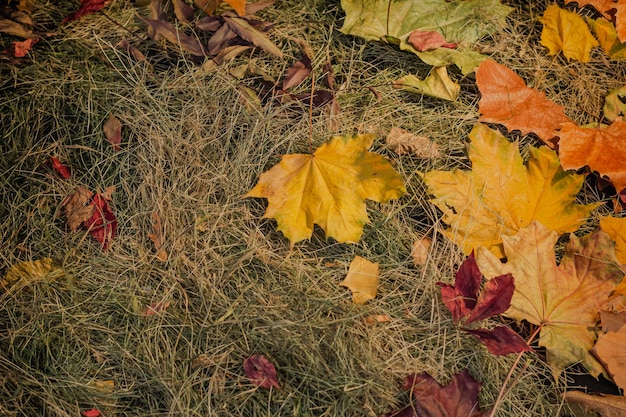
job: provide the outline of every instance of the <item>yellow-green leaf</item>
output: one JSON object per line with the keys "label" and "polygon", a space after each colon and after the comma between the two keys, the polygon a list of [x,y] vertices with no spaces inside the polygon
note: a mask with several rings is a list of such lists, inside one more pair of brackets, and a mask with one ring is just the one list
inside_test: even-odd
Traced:
{"label": "yellow-green leaf", "polygon": [[599,45],[598,41],[593,37],[583,18],[575,13],[562,9],[555,4],[549,6],[539,20],[544,25],[542,30],[540,43],[549,49],[549,55],[557,55],[561,50],[566,58],[586,62],[590,62],[590,52],[592,48]]}
{"label": "yellow-green leaf", "polygon": [[364,304],[368,301],[376,297],[379,280],[379,263],[373,263],[362,257],[356,256],[351,263],[346,277],[340,285],[348,288],[352,291],[353,297],[354,304]]}
{"label": "yellow-green leaf", "polygon": [[513,274],[515,281],[515,290],[510,307],[503,315],[518,320],[525,320],[540,327],[538,345],[546,348],[547,362],[552,366],[555,377],[568,366],[577,363],[582,363],[592,376],[597,377],[602,371],[602,365],[589,353],[596,340],[595,327],[599,319],[599,311],[608,304],[610,295],[624,275],[618,266],[613,243],[608,235],[601,231],[579,238],[571,233],[561,264],[557,267],[554,247],[559,235],[538,222],[533,222],[513,236],[503,236],[504,252],[508,258],[505,264],[485,248],[480,248],[477,257],[479,268],[488,279],[508,273]]}
{"label": "yellow-green leaf", "polygon": [[599,18],[594,20],[595,19],[586,18],[594,34],[605,53],[614,59],[622,59],[626,58],[626,43],[620,43],[616,29],[613,23],[602,17]]}
{"label": "yellow-green leaf", "polygon": [[399,198],[406,193],[402,179],[394,170],[389,162],[380,155],[368,151],[375,136],[370,134],[349,136],[337,136],[321,146],[312,154],[295,154],[283,156],[281,162],[262,174],[257,185],[243,197],[268,198],[268,206],[264,218],[273,218],[277,221],[278,229],[290,240],[292,245],[311,236],[314,223],[319,225],[328,235],[340,242],[357,242],[363,233],[363,227],[368,221],[365,199],[386,203],[390,200]]}
{"label": "yellow-green leaf", "polygon": [[4,277],[0,282],[0,293],[5,292],[14,285],[19,282],[23,283],[40,280],[53,281],[64,275],[63,269],[51,258],[43,258],[43,259],[32,261],[27,261],[18,263],[9,268]]}
{"label": "yellow-green leaf", "polygon": [[446,67],[436,67],[423,81],[412,75],[408,75],[394,82],[394,87],[411,93],[422,94],[451,101],[456,101],[460,92],[460,85],[449,78]]}
{"label": "yellow-green leaf", "polygon": [[622,102],[621,98],[626,96],[626,86],[618,88],[609,91],[609,93],[605,98],[605,103],[603,109],[604,117],[611,122],[615,121],[618,117],[622,116],[626,116],[626,103]]}
{"label": "yellow-green leaf", "polygon": [[467,254],[481,246],[488,247],[497,257],[503,257],[502,237],[514,235],[519,229],[528,225],[534,220],[538,220],[560,234],[577,230],[597,204],[581,205],[574,203],[585,178],[572,172],[563,172],[556,153],[546,147],[529,147],[530,157],[526,165],[520,154],[517,143],[511,143],[498,132],[478,123],[469,135],[471,142],[468,148],[469,157],[472,163],[472,171],[433,171],[422,175],[430,193],[436,197],[430,201],[443,211],[443,222],[450,226],[443,232]]}

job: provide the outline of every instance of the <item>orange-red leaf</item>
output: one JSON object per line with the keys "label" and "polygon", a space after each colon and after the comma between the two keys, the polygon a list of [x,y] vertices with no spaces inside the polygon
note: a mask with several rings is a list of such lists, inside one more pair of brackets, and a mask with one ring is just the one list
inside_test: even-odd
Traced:
{"label": "orange-red leaf", "polygon": [[510,69],[491,60],[485,60],[476,70],[476,80],[481,96],[479,103],[479,110],[481,114],[479,121],[502,124],[510,130],[519,130],[524,134],[532,132],[538,135],[543,141],[552,146],[549,141],[557,135],[557,131],[563,123],[572,121],[564,114],[563,107],[547,99],[543,93],[528,87],[522,79]]}
{"label": "orange-red leaf", "polygon": [[559,158],[564,169],[577,169],[587,165],[593,170],[607,176],[614,185],[618,193],[626,188],[626,148],[623,143],[626,136],[626,123],[617,118],[609,127],[583,128],[571,123],[564,124],[559,134],[560,138],[559,145]]}
{"label": "orange-red leaf", "polygon": [[108,249],[112,240],[116,235],[118,222],[114,214],[111,210],[105,198],[101,194],[96,194],[93,198],[91,204],[94,208],[92,216],[83,222],[83,227],[87,229],[92,236],[102,245],[102,249],[106,252]]}
{"label": "orange-red leaf", "polygon": [[51,157],[49,161],[49,163],[54,170],[63,178],[65,179],[69,179],[71,177],[71,173],[69,168],[61,162],[55,157]]}
{"label": "orange-red leaf", "polygon": [[245,359],[243,367],[247,377],[251,380],[252,383],[262,388],[270,389],[272,386],[280,390],[280,385],[277,379],[277,373],[274,365],[263,355],[257,354]]}

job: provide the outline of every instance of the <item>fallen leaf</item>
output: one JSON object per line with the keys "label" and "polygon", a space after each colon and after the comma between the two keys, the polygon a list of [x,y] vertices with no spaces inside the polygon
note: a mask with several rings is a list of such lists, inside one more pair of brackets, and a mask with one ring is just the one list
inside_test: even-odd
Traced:
{"label": "fallen leaf", "polygon": [[149,239],[153,242],[157,251],[156,258],[161,261],[167,261],[168,257],[167,252],[164,247],[163,230],[164,230],[161,222],[161,219],[157,212],[153,212],[151,215],[152,221],[152,227],[153,233],[148,234]]}
{"label": "fallen leaf", "polygon": [[0,293],[5,292],[18,282],[27,283],[35,281],[44,281],[51,282],[63,276],[65,273],[59,264],[50,258],[43,258],[38,260],[20,262],[10,267],[7,271],[4,277],[0,282]]}
{"label": "fallen leaf", "polygon": [[520,130],[522,134],[535,133],[545,142],[552,147],[549,141],[557,135],[562,123],[572,121],[564,114],[563,107],[545,98],[545,94],[526,86],[525,82],[510,69],[491,60],[485,60],[476,70],[476,82],[481,95],[478,105],[481,116],[478,121],[484,122],[502,124],[510,130]]}
{"label": "fallen leaf", "polygon": [[168,301],[161,301],[146,307],[142,313],[142,315],[147,317],[150,316],[160,313],[164,311],[170,306],[170,302]]}
{"label": "fallen leaf", "polygon": [[626,158],[626,149],[624,145],[624,138],[626,134],[626,123],[617,118],[609,127],[584,128],[571,123],[564,124],[559,134],[560,138],[559,145],[559,158],[564,169],[577,169],[587,165],[590,169],[608,177],[615,187],[618,193],[626,188],[626,166],[623,162]]}
{"label": "fallen leaf", "polygon": [[302,81],[308,77],[312,70],[311,61],[308,55],[304,54],[302,58],[294,63],[287,71],[282,83],[282,90],[287,90],[300,84]]}
{"label": "fallen leaf", "polygon": [[34,8],[34,0],[19,0],[17,7],[18,10],[29,13],[32,13]]}
{"label": "fallen leaf", "polygon": [[505,326],[498,326],[491,329],[476,328],[478,329],[462,329],[471,334],[479,339],[491,354],[499,356],[503,356],[513,353],[519,353],[527,351],[532,351],[532,349],[521,336],[510,328]]}
{"label": "fallen leaf", "polygon": [[601,230],[608,234],[611,239],[615,242],[616,257],[621,264],[626,265],[626,217],[619,218],[607,216],[600,219],[600,226]]}
{"label": "fallen leaf", "polygon": [[126,39],[122,39],[116,46],[118,48],[125,51],[129,54],[133,56],[136,61],[144,62],[148,64],[150,69],[151,67],[147,60],[146,56],[138,49],[129,43]]}
{"label": "fallen leaf", "polygon": [[412,133],[401,128],[393,127],[390,131],[385,140],[392,150],[399,155],[411,154],[421,158],[435,158],[440,156],[438,145],[426,137],[415,135]]}
{"label": "fallen leaf", "polygon": [[424,237],[419,240],[415,241],[412,246],[411,256],[412,256],[414,264],[418,266],[424,266],[427,262],[429,250],[432,244],[432,239]]}
{"label": "fallen leaf", "polygon": [[174,45],[177,45],[185,51],[195,56],[205,56],[207,55],[201,42],[197,39],[179,31],[178,29],[168,22],[159,19],[155,20],[151,19],[147,19],[140,16],[138,17],[153,30],[155,34],[162,36]]}
{"label": "fallen leaf", "polygon": [[37,37],[32,39],[27,39],[23,41],[17,42],[12,42],[10,54],[14,57],[19,58],[26,56],[28,52],[29,52],[33,45],[37,43],[39,39]]}
{"label": "fallen leaf", "polygon": [[[578,391],[567,391],[564,395],[565,401],[570,405],[575,404],[581,406],[585,412],[597,412],[602,417],[623,417],[626,413],[626,397],[617,395],[597,394],[591,395]],[[590,416],[593,414],[584,414]]]}
{"label": "fallen leaf", "polygon": [[555,55],[562,51],[565,57],[583,62],[589,62],[591,49],[599,45],[598,41],[594,38],[585,22],[583,18],[575,13],[561,8],[555,4],[551,4],[545,11],[543,16],[538,19],[544,25],[542,30],[540,43],[549,49],[549,55]]}
{"label": "fallen leaf", "polygon": [[626,116],[626,103],[622,102],[622,98],[626,98],[626,86],[618,88],[609,91],[609,93],[605,98],[605,103],[603,109],[604,117],[611,122],[615,121],[619,117]]}
{"label": "fallen leaf", "polygon": [[413,30],[406,41],[417,50],[421,52],[428,50],[435,49],[440,47],[453,49],[458,46],[454,43],[448,43],[443,35],[436,31]]}
{"label": "fallen leaf", "polygon": [[626,344],[626,311],[608,311],[604,310],[600,312],[602,327],[602,331],[599,335],[596,343],[592,350],[593,355],[604,365],[604,367],[613,380],[622,390],[626,389],[626,353],[623,348]]}
{"label": "fallen leaf", "polygon": [[565,0],[565,3],[569,3],[575,1],[580,8],[586,5],[590,5],[602,14],[605,18],[610,20],[614,18],[616,22],[616,27],[619,38],[622,42],[626,42],[626,4],[621,0]]}
{"label": "fallen leaf", "polygon": [[267,198],[269,202],[268,207],[263,217],[276,219],[279,229],[290,241],[292,246],[297,242],[309,238],[313,231],[313,224],[316,223],[331,237],[340,242],[357,242],[363,233],[363,227],[368,221],[365,198],[384,203],[399,198],[406,193],[402,179],[393,169],[390,163],[380,155],[367,151],[376,136],[369,134],[349,136],[337,136],[321,146],[312,154],[293,154],[283,156],[282,161],[260,176],[259,183],[243,197]]}
{"label": "fallen leaf", "polygon": [[432,171],[422,175],[429,192],[435,197],[430,201],[443,212],[442,221],[450,227],[443,233],[467,254],[482,246],[488,247],[498,258],[504,257],[502,237],[516,234],[518,230],[536,220],[547,225],[560,234],[577,230],[586,220],[589,214],[598,204],[578,205],[575,197],[583,184],[584,176],[562,170],[555,152],[545,147],[529,147],[530,156],[525,165],[516,143],[511,143],[500,133],[478,123],[469,135],[471,142],[468,147],[469,158],[472,163],[472,171]]}
{"label": "fallen leaf", "polygon": [[92,409],[86,410],[81,412],[81,415],[85,417],[98,417],[102,416],[101,412],[97,409],[93,408]]}
{"label": "fallen leaf", "polygon": [[371,315],[373,316],[368,316],[364,318],[364,321],[366,325],[370,326],[374,325],[378,323],[384,323],[391,322],[391,317],[387,315]]}
{"label": "fallen leaf", "polygon": [[183,22],[188,23],[194,19],[195,13],[193,8],[187,4],[185,0],[173,0],[172,2],[173,4],[175,15],[177,19]]}
{"label": "fallen leaf", "polygon": [[233,32],[243,39],[264,50],[282,59],[283,55],[279,48],[263,33],[253,27],[246,19],[233,17],[224,17],[224,20]]}
{"label": "fallen leaf", "polygon": [[0,33],[4,33],[10,35],[17,36],[26,39],[30,39],[38,37],[31,29],[18,22],[8,19],[0,18]]}
{"label": "fallen leaf", "polygon": [[93,194],[90,190],[83,186],[78,186],[73,193],[67,196],[61,204],[60,207],[64,212],[67,218],[67,224],[71,231],[76,231],[86,221],[91,218],[95,210],[95,206],[90,204]]}
{"label": "fallen leaf", "polygon": [[107,200],[98,194],[95,194],[91,204],[95,207],[92,216],[83,223],[83,227],[86,228],[94,239],[101,243],[103,251],[107,251],[113,238],[116,236],[118,221],[108,205]]}
{"label": "fallen leaf", "polygon": [[534,222],[528,226],[520,229],[516,236],[503,236],[504,252],[508,258],[505,264],[485,248],[478,249],[477,263],[487,278],[509,273],[515,277],[516,286],[510,308],[502,315],[518,320],[523,320],[540,327],[538,346],[546,348],[547,363],[552,367],[555,379],[568,365],[581,362],[592,376],[597,377],[602,371],[602,365],[589,353],[596,340],[594,328],[599,318],[597,313],[607,305],[611,293],[624,276],[615,257],[614,244],[608,235],[601,231],[579,238],[571,233],[561,264],[557,267],[554,247],[559,235],[538,222]]}
{"label": "fallen leaf", "polygon": [[621,43],[618,37],[616,29],[612,22],[602,17],[594,20],[589,18],[586,19],[590,26],[592,31],[605,53],[614,59],[622,59],[626,58],[626,43]]}
{"label": "fallen leaf", "polygon": [[219,5],[224,2],[230,5],[235,11],[239,16],[243,16],[247,14],[252,14],[247,12],[246,8],[246,4],[245,0],[194,0],[194,2],[198,8],[199,8],[209,15],[212,15]]}
{"label": "fallen leaf", "polygon": [[88,385],[93,387],[98,391],[104,393],[109,393],[113,392],[115,387],[115,383],[114,380],[94,380],[94,381],[88,384]]}
{"label": "fallen leaf", "polygon": [[243,366],[246,376],[250,379],[253,384],[266,389],[270,389],[273,387],[280,389],[279,383],[277,379],[277,373],[275,367],[264,355],[257,354],[245,359]]}
{"label": "fallen leaf", "polygon": [[49,163],[54,170],[64,179],[68,179],[71,177],[71,173],[69,168],[58,160],[57,158],[53,157],[49,158]]}
{"label": "fallen leaf", "polygon": [[413,93],[426,95],[451,101],[456,101],[460,92],[460,85],[449,78],[446,67],[436,67],[423,81],[412,75],[407,75],[393,82],[394,88]]}
{"label": "fallen leaf", "polygon": [[352,291],[354,304],[364,304],[368,301],[376,297],[379,280],[379,264],[370,262],[366,259],[359,256],[355,256],[351,263],[346,277],[339,285],[347,287]]}
{"label": "fallen leaf", "polygon": [[81,4],[80,8],[76,11],[65,17],[62,22],[64,24],[70,21],[76,20],[86,15],[92,14],[98,11],[103,8],[103,7],[112,0],[81,0]]}
{"label": "fallen leaf", "polygon": [[119,145],[120,145],[122,139],[121,134],[122,124],[115,116],[111,114],[103,126],[103,130],[106,138],[112,146],[115,151],[119,151],[121,149]]}
{"label": "fallen leaf", "polygon": [[478,403],[478,397],[482,384],[474,379],[466,370],[454,376],[448,385],[442,386],[431,376],[427,373],[413,374],[406,377],[403,388],[412,391],[412,403],[404,409],[387,413],[382,417],[485,417],[489,415],[489,411],[482,411]]}

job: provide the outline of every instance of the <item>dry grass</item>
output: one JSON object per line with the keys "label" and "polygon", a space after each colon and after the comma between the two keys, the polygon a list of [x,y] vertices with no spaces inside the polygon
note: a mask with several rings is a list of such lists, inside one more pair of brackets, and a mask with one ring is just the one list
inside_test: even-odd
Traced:
{"label": "dry grass", "polygon": [[[365,42],[337,33],[342,18],[337,2],[308,0],[304,2],[282,1],[264,15],[278,24],[272,35],[286,53],[284,61],[254,53],[255,63],[276,78],[300,55],[297,44],[286,37],[306,40],[314,52],[313,69],[321,84],[323,64],[330,58],[337,74],[342,112],[333,129],[325,111],[297,117],[276,105],[261,107],[242,98],[240,86],[257,82],[252,75],[240,83],[227,70],[249,60],[245,57],[210,73],[183,60],[166,59],[158,44],[141,43],[153,52],[154,72],[112,47],[129,29],[144,34],[130,5],[117,1],[106,13],[121,26],[98,14],[64,28],[61,35],[39,44],[29,65],[1,68],[0,111],[2,134],[0,169],[0,270],[21,261],[49,257],[61,260],[67,278],[52,283],[34,282],[0,297],[0,415],[78,416],[82,410],[96,406],[108,416],[376,416],[405,404],[409,397],[398,387],[406,373],[426,371],[443,383],[465,368],[485,384],[480,397],[484,409],[492,406],[514,358],[490,356],[472,337],[456,330],[441,303],[434,282],[449,281],[463,256],[439,234],[438,213],[427,203],[417,171],[470,166],[464,152],[466,136],[477,119],[477,92],[471,77],[452,74],[463,85],[460,101],[453,103],[397,92],[389,84],[403,73],[427,74],[429,67],[389,46]],[[293,250],[271,221],[261,219],[266,202],[240,198],[282,154],[308,151],[310,130],[315,147],[333,135],[372,130],[382,135],[395,125],[432,138],[446,155],[432,161],[396,156],[379,139],[373,148],[389,157],[405,179],[410,195],[388,205],[370,204],[371,223],[358,245],[334,244],[317,229],[310,242],[298,243]],[[540,27],[535,18],[546,5],[532,2],[516,8],[503,32],[483,41],[483,48],[566,108],[566,113],[581,124],[599,119],[603,95],[623,81],[624,67],[594,54],[593,63],[583,64],[548,57],[538,43]],[[79,183],[94,190],[117,186],[112,205],[120,223],[118,236],[106,255],[85,232],[71,233],[56,215],[61,202]],[[528,357],[527,371],[516,376],[515,383],[499,409],[498,416],[555,416],[566,411],[559,398],[565,379],[555,384],[540,359]],[[348,290],[338,286],[352,257],[357,254],[379,263],[382,273],[378,298],[365,306],[353,306]],[[243,358],[263,352],[276,364],[283,390],[270,392],[253,387],[242,373]],[[157,261],[149,238],[152,211],[163,218],[168,262]],[[427,232],[436,240],[427,266],[415,267],[410,258],[411,243]],[[102,135],[102,124],[112,112],[123,122],[124,145],[115,153]],[[69,163],[74,171],[71,180],[60,180],[44,164],[52,154]],[[41,23],[59,22],[68,9],[49,3],[40,7],[37,17]],[[164,313],[146,318],[141,314],[145,306],[161,301],[171,303]],[[374,314],[391,315],[392,322],[367,327],[362,318]],[[114,380],[114,389],[99,388],[98,382]],[[373,85],[382,97],[379,102],[366,87]]]}

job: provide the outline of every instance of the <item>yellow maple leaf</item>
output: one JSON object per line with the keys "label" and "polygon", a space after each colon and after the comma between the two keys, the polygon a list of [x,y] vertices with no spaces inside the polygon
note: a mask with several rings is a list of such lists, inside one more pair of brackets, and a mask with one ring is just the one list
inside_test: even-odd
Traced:
{"label": "yellow maple leaf", "polygon": [[615,241],[617,258],[621,264],[626,264],[626,218],[617,218],[608,216],[601,219],[600,222],[600,228],[605,232]]}
{"label": "yellow maple leaf", "polygon": [[597,204],[580,205],[574,202],[585,178],[572,172],[564,172],[554,151],[545,147],[529,147],[530,157],[525,166],[516,143],[511,143],[500,133],[478,123],[469,134],[471,141],[468,148],[469,157],[472,163],[472,171],[432,171],[422,175],[429,192],[436,197],[430,201],[443,211],[443,222],[451,227],[443,233],[467,254],[481,246],[489,248],[497,257],[503,257],[502,237],[513,235],[521,228],[527,226],[534,220],[538,220],[560,234],[575,231],[586,219]]}
{"label": "yellow maple leaf", "polygon": [[376,136],[369,134],[349,136],[337,136],[321,146],[312,154],[293,154],[283,156],[281,162],[262,174],[257,185],[243,197],[268,198],[268,206],[263,218],[274,218],[277,222],[278,228],[290,241],[292,245],[311,236],[314,223],[319,225],[327,234],[340,242],[357,242],[363,233],[363,227],[368,221],[365,199],[386,203],[392,199],[397,199],[406,193],[402,179],[387,160],[380,155],[367,151]]}
{"label": "yellow maple leaf", "polygon": [[5,292],[14,285],[19,282],[27,283],[33,281],[45,280],[46,281],[52,281],[64,275],[63,269],[51,258],[44,258],[37,260],[20,262],[10,267],[7,271],[4,277],[0,282],[0,293]]}
{"label": "yellow maple leaf", "polygon": [[582,363],[591,375],[598,376],[602,371],[602,366],[589,352],[596,340],[594,328],[599,320],[599,311],[608,304],[610,294],[624,275],[618,266],[613,243],[608,235],[601,231],[579,238],[572,234],[561,262],[557,267],[554,248],[559,235],[538,222],[534,222],[519,231],[517,235],[503,237],[504,250],[508,261],[504,264],[485,248],[480,248],[477,257],[479,268],[488,279],[508,273],[514,276],[516,289],[511,301],[511,306],[503,315],[518,320],[525,320],[540,327],[538,345],[546,348],[548,363],[552,366],[555,377],[568,366],[575,363]]}
{"label": "yellow maple leaf", "polygon": [[594,20],[595,19],[586,18],[594,34],[605,53],[614,59],[622,59],[626,58],[626,44],[621,42],[618,38],[617,30],[612,22],[602,17],[599,18]]}
{"label": "yellow maple leaf", "polygon": [[562,9],[554,3],[546,9],[543,16],[539,18],[540,22],[544,25],[542,30],[540,43],[549,49],[549,55],[557,55],[561,50],[566,58],[586,62],[590,62],[590,52],[592,48],[599,45],[597,40],[593,37],[583,18],[572,12]]}
{"label": "yellow maple leaf", "polygon": [[449,76],[445,66],[436,67],[424,80],[422,80],[412,75],[407,75],[395,81],[394,82],[394,88],[413,93],[426,95],[451,101],[456,101],[460,92],[460,85],[452,80]]}
{"label": "yellow maple leaf", "polygon": [[366,259],[359,256],[355,256],[351,263],[346,277],[340,285],[348,288],[352,291],[353,297],[354,304],[364,304],[368,301],[376,297],[379,280],[379,264],[371,262]]}

